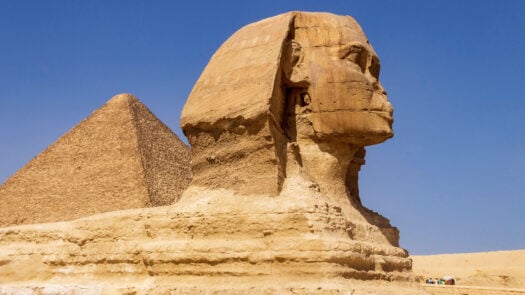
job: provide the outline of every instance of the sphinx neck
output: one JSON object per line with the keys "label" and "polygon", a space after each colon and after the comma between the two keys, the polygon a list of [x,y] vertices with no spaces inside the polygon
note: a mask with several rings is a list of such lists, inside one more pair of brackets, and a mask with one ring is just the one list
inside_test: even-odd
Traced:
{"label": "sphinx neck", "polygon": [[287,168],[287,177],[297,175],[306,180],[326,199],[342,208],[346,208],[346,212],[355,211],[355,208],[362,206],[359,200],[358,191],[357,174],[361,165],[361,159],[364,149],[360,147],[341,142],[316,142],[312,140],[304,138],[293,145],[288,158],[290,163]]}

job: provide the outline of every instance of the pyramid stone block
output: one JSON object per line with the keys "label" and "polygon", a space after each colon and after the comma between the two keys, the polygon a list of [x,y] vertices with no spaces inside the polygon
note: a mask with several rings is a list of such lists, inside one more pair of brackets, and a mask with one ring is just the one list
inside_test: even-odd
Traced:
{"label": "pyramid stone block", "polygon": [[121,94],[114,97],[50,146],[26,165],[0,186],[0,226],[69,220],[98,213],[117,210],[170,204],[178,199],[191,180],[191,171],[189,167],[190,154],[187,146],[134,96],[127,94]]}

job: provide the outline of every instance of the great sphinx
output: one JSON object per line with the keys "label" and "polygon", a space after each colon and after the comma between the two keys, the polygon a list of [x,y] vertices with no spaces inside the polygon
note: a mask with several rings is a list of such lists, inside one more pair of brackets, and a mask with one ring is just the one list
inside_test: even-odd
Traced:
{"label": "great sphinx", "polygon": [[[266,194],[274,196],[298,186],[306,186],[312,193],[340,206],[347,220],[354,220],[364,217],[386,225],[387,221],[363,207],[360,200],[358,186],[358,173],[364,161],[365,146],[381,143],[392,137],[393,109],[379,80],[380,65],[378,57],[358,23],[351,16],[339,16],[327,13],[290,12],[249,25],[234,33],[215,53],[194,87],[182,112],[181,125],[191,145],[193,178],[192,185],[212,189],[223,188],[233,190],[240,195]],[[397,247],[398,235],[396,229],[387,226],[382,228],[382,234]]]}
{"label": "great sphinx", "polygon": [[392,108],[379,81],[379,59],[359,25],[352,17],[326,13],[290,12],[245,26],[230,37],[215,53],[191,92],[181,116],[181,126],[191,145],[193,179],[178,201],[170,206],[117,211],[61,223],[0,228],[0,293],[25,287],[42,290],[43,286],[72,286],[72,291],[95,287],[107,293],[164,294],[216,293],[224,294],[419,294],[420,290],[412,284],[411,261],[406,250],[399,247],[399,232],[387,219],[363,206],[358,189],[359,170],[365,161],[365,147],[383,142],[392,136]]}

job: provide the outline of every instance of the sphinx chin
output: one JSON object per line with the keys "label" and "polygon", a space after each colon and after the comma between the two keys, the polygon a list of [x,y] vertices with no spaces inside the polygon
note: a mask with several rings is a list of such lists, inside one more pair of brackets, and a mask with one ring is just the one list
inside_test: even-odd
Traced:
{"label": "sphinx chin", "polygon": [[393,121],[391,116],[385,112],[349,111],[341,111],[317,113],[309,114],[317,137],[321,139],[327,139],[344,142],[358,146],[367,146],[381,143],[391,138],[394,134],[391,126]]}

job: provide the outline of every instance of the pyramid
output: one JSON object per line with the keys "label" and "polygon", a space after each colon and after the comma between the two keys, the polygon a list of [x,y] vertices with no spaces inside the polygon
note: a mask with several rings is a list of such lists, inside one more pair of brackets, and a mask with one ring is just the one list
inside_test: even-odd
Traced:
{"label": "pyramid", "polygon": [[33,159],[0,186],[0,226],[61,221],[74,219],[98,213],[118,210],[171,204],[178,199],[191,180],[191,170],[189,166],[190,155],[188,147],[144,105],[134,96],[127,94],[121,94],[114,97]]}

